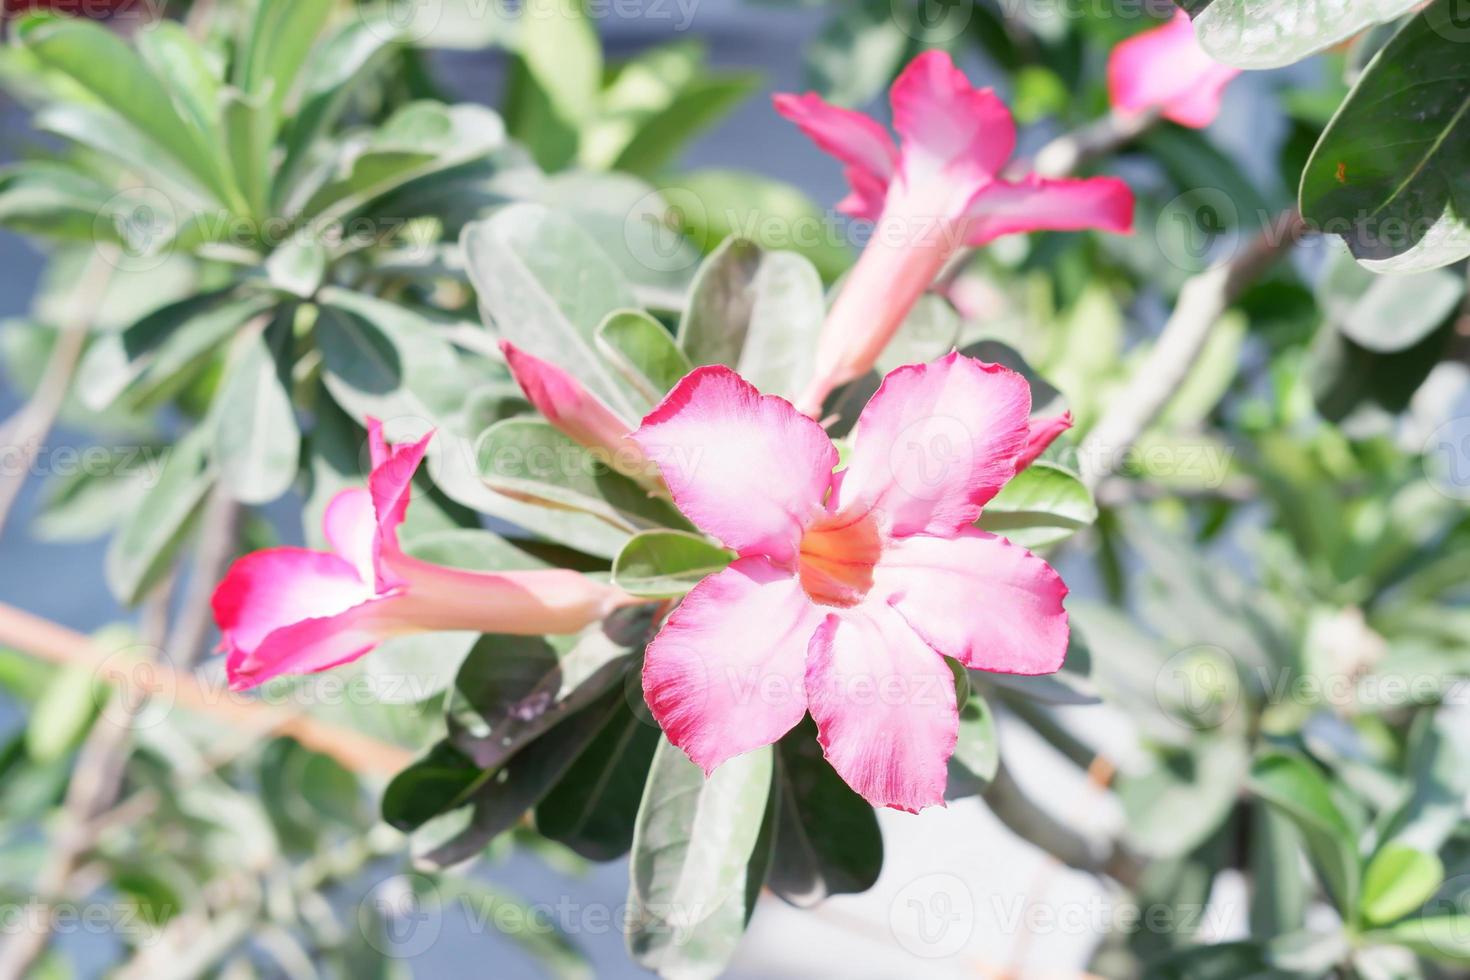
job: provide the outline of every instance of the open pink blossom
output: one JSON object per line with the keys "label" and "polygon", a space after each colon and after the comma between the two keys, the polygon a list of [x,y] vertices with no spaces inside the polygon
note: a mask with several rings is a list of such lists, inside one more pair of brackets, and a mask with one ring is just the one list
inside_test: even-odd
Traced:
{"label": "open pink blossom", "polygon": [[1202,128],[1211,124],[1218,115],[1225,88],[1241,71],[1214,61],[1199,44],[1188,15],[1179,10],[1168,23],[1125,40],[1114,48],[1109,58],[1108,73],[1110,99],[1115,110],[1130,115],[1156,110],[1166,118],[1186,127]]}
{"label": "open pink blossom", "polygon": [[629,437],[633,424],[622,417],[568,373],[555,365],[522,350],[507,340],[501,340],[500,347],[513,377],[534,408],[554,427],[580,445],[598,454],[611,468],[641,483],[658,485],[656,470],[637,445]]}
{"label": "open pink blossom", "polygon": [[806,414],[817,416],[830,390],[869,371],[919,297],[930,287],[947,261],[963,246],[979,246],[1005,234],[1043,230],[1131,230],[1134,198],[1126,184],[1114,178],[1048,179],[1032,174],[1013,181],[1000,176],[1015,147],[1016,133],[1011,113],[991,89],[975,89],[946,52],[933,50],[916,57],[896,80],[890,92],[895,128],[903,142],[897,146],[884,128],[867,116],[828,104],[815,94],[778,94],[773,101],[778,112],[795,123],[824,150],[843,162],[852,193],[837,206],[844,213],[876,223],[868,244],[834,304],[820,337],[815,377],[796,403]]}
{"label": "open pink blossom", "polygon": [[705,366],[686,376],[632,436],[659,465],[681,511],[739,556],[726,569],[701,581],[673,612],[646,652],[643,680],[646,700],[667,737],[708,773],[733,756],[777,741],[811,711],[827,758],[847,783],[872,803],[910,811],[941,803],[958,729],[955,688],[947,656],[971,668],[1019,674],[1050,674],[1062,665],[1067,644],[1066,587],[1049,565],[1028,551],[974,526],[983,505],[1012,477],[1028,438],[1030,389],[1020,374],[953,353],[931,364],[905,366],[890,373],[865,407],[855,430],[849,466],[834,475],[838,453],[822,428],[783,399],[761,394],[731,369]]}
{"label": "open pink blossom", "polygon": [[292,547],[271,548],[245,555],[234,563],[213,594],[212,607],[227,655],[226,668],[232,690],[252,688],[278,675],[317,672],[357,659],[389,637],[422,632],[459,630],[530,635],[577,632],[623,606],[640,601],[612,587],[567,570],[553,569],[491,573],[450,568],[410,557],[400,549],[396,533],[408,508],[411,481],[433,433],[412,444],[388,446],[377,421],[368,419],[372,467],[368,487],[343,490],[331,500],[324,517],[324,532],[333,550],[324,552]]}

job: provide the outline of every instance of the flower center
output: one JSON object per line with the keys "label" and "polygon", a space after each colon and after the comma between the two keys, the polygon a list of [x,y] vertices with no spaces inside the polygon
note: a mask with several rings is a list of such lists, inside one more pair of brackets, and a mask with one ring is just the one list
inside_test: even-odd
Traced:
{"label": "flower center", "polygon": [[876,522],[868,513],[855,517],[850,514],[825,515],[807,529],[801,541],[798,556],[799,580],[808,597],[818,604],[843,607],[850,607],[862,601],[873,584],[873,569],[881,554],[881,539]]}

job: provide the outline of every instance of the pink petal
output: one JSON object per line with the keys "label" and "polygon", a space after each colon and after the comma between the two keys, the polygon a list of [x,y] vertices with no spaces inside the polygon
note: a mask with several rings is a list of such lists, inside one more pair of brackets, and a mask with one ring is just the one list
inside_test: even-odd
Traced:
{"label": "pink petal", "polygon": [[353,565],[364,582],[375,581],[374,551],[378,533],[377,521],[370,492],[365,488],[351,488],[339,492],[330,501],[323,516],[323,528],[326,539],[336,554]]}
{"label": "pink petal", "polygon": [[776,741],[800,721],[806,710],[804,675],[808,645],[823,615],[806,597],[792,575],[763,558],[744,558],[700,582],[683,600],[647,649],[643,672],[644,693],[653,715],[670,740],[708,773],[730,758]]}
{"label": "pink petal", "polygon": [[978,186],[1000,171],[1014,150],[1016,135],[1012,116],[1002,101],[989,89],[975,89],[946,52],[931,49],[915,58],[894,83],[891,92],[895,128],[901,136],[901,171],[910,190],[934,178]]}
{"label": "pink petal", "polygon": [[1049,564],[1026,550],[992,534],[971,528],[950,539],[918,535],[890,543],[874,572],[874,594],[884,595],[920,637],[940,652],[974,668],[1003,673],[1034,675],[1056,672],[1066,656],[1069,628],[1063,601],[1069,590]]}
{"label": "pink petal", "polygon": [[1071,412],[1067,411],[1059,415],[1030,420],[1026,445],[1017,461],[1017,471],[1024,469],[1040,457],[1059,436],[1073,426],[1074,420]]}
{"label": "pink petal", "polygon": [[392,610],[405,629],[448,631],[460,630],[520,635],[575,634],[624,606],[645,602],[607,583],[568,569],[541,569],[498,572],[473,571],[437,565],[399,553],[386,559],[390,575],[404,583],[402,600]]}
{"label": "pink petal", "polygon": [[370,600],[331,616],[304,619],[272,631],[254,651],[238,650],[232,652],[227,662],[227,673],[232,691],[249,689],[280,675],[312,673],[330,669],[361,657],[394,633],[388,625],[397,597],[385,597]]}
{"label": "pink petal", "polygon": [[813,92],[800,95],[780,93],[773,96],[773,104],[778,113],[794,123],[824,151],[847,164],[847,176],[855,194],[844,203],[844,212],[875,220],[882,209],[882,201],[898,160],[898,151],[886,130],[874,120],[863,114],[831,105]]}
{"label": "pink petal", "polygon": [[1003,367],[953,353],[930,364],[904,366],[889,373],[860,416],[855,432],[850,466],[843,480],[840,507],[844,511],[866,508],[875,511],[891,535],[904,536],[915,533],[948,534],[974,523],[982,507],[1016,472],[1016,461],[1026,442],[1030,404],[1030,387],[1020,375]]}
{"label": "pink petal", "polygon": [[743,556],[764,555],[778,562],[792,561],[803,529],[821,509],[839,455],[822,428],[778,397],[763,395],[737,374],[724,366],[705,366],[690,372],[644,420],[632,437],[659,466],[677,505],[694,523]]}
{"label": "pink petal", "polygon": [[383,591],[400,584],[387,573],[383,560],[383,556],[398,553],[397,529],[404,521],[411,496],[412,480],[434,434],[431,430],[415,443],[389,445],[384,439],[380,422],[370,417],[367,421],[374,468],[369,476],[369,488],[378,528],[374,551],[378,590]]}
{"label": "pink petal", "polygon": [[1133,194],[1127,184],[1117,178],[1105,177],[1082,179],[1048,179],[1030,175],[1018,182],[996,181],[974,195],[965,213],[969,223],[966,243],[973,246],[983,245],[998,237],[1013,233],[1048,230],[1062,231],[1097,230],[1124,233],[1132,231],[1134,204]]}
{"label": "pink petal", "polygon": [[235,561],[215,590],[211,604],[226,647],[232,654],[253,652],[274,631],[306,619],[329,617],[350,609],[374,597],[374,588],[360,577],[357,569],[348,561],[336,555],[297,548],[273,548],[249,554]]}
{"label": "pink petal", "polygon": [[827,759],[849,785],[873,805],[915,812],[929,805],[942,805],[947,776],[947,763],[957,741],[958,721],[953,675],[948,664],[889,609],[881,606],[866,606],[828,617],[811,642],[806,679],[807,700]]}
{"label": "pink petal", "polygon": [[1138,113],[1158,108],[1168,120],[1197,129],[1207,126],[1218,116],[1224,88],[1241,72],[1237,69],[1217,63],[1200,47],[1188,15],[1179,10],[1167,24],[1132,37],[1118,44],[1111,53],[1108,68],[1110,98],[1114,109],[1127,113]]}
{"label": "pink petal", "polygon": [[533,406],[557,429],[582,446],[598,452],[611,467],[636,479],[645,480],[650,477],[650,464],[635,444],[627,438],[633,425],[621,418],[565,371],[520,349],[507,340],[501,340],[500,348],[517,383]]}

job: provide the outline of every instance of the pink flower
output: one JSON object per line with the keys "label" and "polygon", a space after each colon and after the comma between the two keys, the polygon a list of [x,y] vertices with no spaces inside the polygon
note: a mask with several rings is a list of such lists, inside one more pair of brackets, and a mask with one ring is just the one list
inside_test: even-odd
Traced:
{"label": "pink flower", "polygon": [[814,94],[776,94],[774,106],[826,151],[843,162],[852,193],[837,206],[843,213],[876,222],[872,237],[831,310],[820,338],[815,378],[796,403],[806,414],[817,416],[830,390],[869,371],[912,307],[960,247],[982,245],[1002,235],[1039,230],[1132,230],[1133,195],[1118,179],[1057,180],[1028,175],[1015,182],[999,176],[1015,147],[1015,127],[1008,109],[990,89],[975,89],[946,53],[931,50],[914,59],[895,82],[890,94],[901,149],[877,122],[861,114],[830,105]]}
{"label": "pink flower", "polygon": [[1044,453],[1059,436],[1073,426],[1074,422],[1071,412],[1067,411],[1060,415],[1034,419],[1029,422],[1027,442],[1018,459],[1016,468],[1018,471],[1026,468]]}
{"label": "pink flower", "polygon": [[513,377],[531,404],[553,426],[578,444],[595,452],[612,468],[644,484],[658,484],[655,468],[629,436],[633,425],[619,416],[600,399],[562,369],[522,350],[507,340],[501,340],[500,347]]}
{"label": "pink flower", "polygon": [[954,680],[946,656],[974,669],[1044,675],[1061,667],[1067,646],[1066,586],[1044,560],[974,525],[983,506],[1011,478],[1027,441],[1030,392],[1024,378],[1007,369],[952,353],[932,364],[901,367],[888,375],[860,415],[848,467],[834,474],[838,453],[821,427],[783,399],[762,394],[725,366],[702,367],[686,376],[632,436],[659,463],[676,502],[688,518],[739,555],[728,568],[701,581],[678,606],[647,650],[643,678],[646,701],[667,736],[708,773],[734,756],[777,740],[811,711],[827,758],[847,783],[872,803],[912,811],[941,802],[958,729]]}
{"label": "pink flower", "polygon": [[1168,23],[1130,38],[1117,45],[1110,55],[1108,73],[1111,104],[1118,112],[1136,114],[1158,109],[1165,118],[1187,127],[1202,128],[1209,125],[1218,116],[1224,89],[1241,70],[1217,63],[1200,47],[1188,15],[1180,10]]}
{"label": "pink flower", "polygon": [[389,637],[420,632],[460,630],[529,635],[577,632],[621,607],[639,601],[612,587],[567,570],[553,569],[493,573],[461,570],[414,559],[400,550],[396,531],[406,516],[412,478],[433,433],[412,444],[388,446],[376,419],[367,420],[373,466],[368,488],[343,490],[329,504],[323,521],[330,553],[284,546],[251,553],[237,560],[216,589],[211,603],[227,657],[226,668],[232,690],[252,688],[278,675],[317,672],[357,659]]}

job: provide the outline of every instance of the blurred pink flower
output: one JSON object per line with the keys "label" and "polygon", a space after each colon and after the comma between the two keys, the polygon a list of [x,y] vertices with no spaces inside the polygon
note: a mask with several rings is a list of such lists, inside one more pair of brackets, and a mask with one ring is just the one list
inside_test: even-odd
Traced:
{"label": "blurred pink flower", "polygon": [[701,367],[684,378],[632,436],[662,468],[677,505],[692,521],[739,555],[728,568],[701,581],[678,606],[647,650],[643,678],[646,701],[668,737],[708,773],[738,754],[775,742],[811,711],[827,758],[843,779],[871,803],[911,811],[943,802],[947,765],[959,731],[954,680],[945,656],[976,669],[1034,675],[1059,670],[1067,648],[1066,586],[1044,560],[974,525],[984,504],[1012,477],[1028,439],[1029,387],[1021,376],[1007,369],[953,353],[931,364],[905,366],[890,373],[864,409],[856,428],[849,466],[834,475],[838,453],[821,427],[781,398],[763,395],[727,367]]}
{"label": "blurred pink flower", "polygon": [[815,376],[796,404],[815,418],[830,390],[869,371],[910,310],[952,256],[963,246],[979,246],[1005,234],[1042,230],[1132,230],[1133,196],[1126,184],[1116,178],[1048,179],[1032,174],[1013,182],[999,176],[1013,152],[1016,135],[1011,113],[990,89],[975,89],[944,51],[929,51],[914,59],[893,84],[890,95],[900,147],[873,118],[828,104],[814,93],[775,95],[775,110],[795,123],[824,150],[843,162],[852,193],[837,206],[844,213],[876,223],[870,240],[835,301],[820,338]]}
{"label": "blurred pink flower", "polygon": [[468,571],[434,564],[405,555],[398,545],[397,529],[406,516],[412,479],[433,433],[412,444],[388,446],[377,419],[367,420],[373,468],[366,488],[347,489],[332,498],[323,520],[330,553],[291,547],[272,548],[245,555],[234,563],[213,594],[212,606],[227,655],[226,668],[232,690],[250,689],[278,675],[317,672],[357,659],[389,637],[422,632],[460,630],[528,635],[574,633],[637,600],[612,587],[564,569],[488,572]]}
{"label": "blurred pink flower", "polygon": [[1110,55],[1108,74],[1111,104],[1118,111],[1130,115],[1157,109],[1165,118],[1187,127],[1202,128],[1209,125],[1218,116],[1224,89],[1241,70],[1217,63],[1200,47],[1188,15],[1179,10],[1168,23],[1130,38],[1117,45]]}

